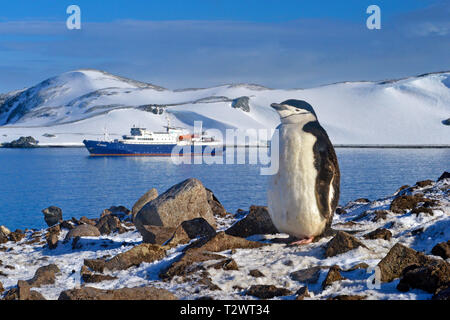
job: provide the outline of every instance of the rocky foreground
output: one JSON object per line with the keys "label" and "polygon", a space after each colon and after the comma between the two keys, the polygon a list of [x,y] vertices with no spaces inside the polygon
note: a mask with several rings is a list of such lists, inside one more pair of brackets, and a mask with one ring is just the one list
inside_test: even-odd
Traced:
{"label": "rocky foreground", "polygon": [[450,174],[446,172],[436,181],[429,180],[417,182],[415,186],[403,186],[393,195],[379,200],[358,199],[338,208],[333,223],[335,236],[322,238],[311,244],[302,246],[290,246],[291,238],[278,232],[271,222],[266,207],[252,206],[249,211],[238,210],[235,214],[228,213],[211,191],[207,189],[197,179],[188,179],[159,195],[156,189],[150,190],[138,200],[131,210],[121,206],[104,210],[98,219],[85,218],[64,220],[62,209],[53,206],[43,210],[44,218],[49,228],[42,230],[17,230],[12,232],[5,227],[0,227],[0,298],[7,300],[42,300],[46,299],[79,300],[172,299],[333,299],[341,300],[380,299],[450,299]]}

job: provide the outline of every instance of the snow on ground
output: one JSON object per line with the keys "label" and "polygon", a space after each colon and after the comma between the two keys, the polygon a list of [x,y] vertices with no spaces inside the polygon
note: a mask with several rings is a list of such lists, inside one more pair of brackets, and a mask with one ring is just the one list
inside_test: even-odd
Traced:
{"label": "snow on ground", "polygon": [[[433,245],[450,239],[450,179],[445,179],[430,186],[413,189],[412,194],[423,193],[426,198],[439,201],[439,205],[433,212],[433,216],[422,213],[416,215],[409,212],[402,214],[395,214],[389,211],[386,218],[373,222],[374,210],[388,210],[394,195],[368,203],[350,202],[345,208],[348,213],[334,216],[333,229],[341,230],[360,231],[354,235],[368,248],[358,248],[330,258],[323,258],[324,246],[332,237],[323,238],[317,242],[302,246],[287,246],[286,244],[276,243],[257,249],[238,249],[232,252],[228,250],[219,254],[231,257],[237,262],[239,270],[226,271],[209,267],[208,272],[211,279],[221,290],[209,290],[177,277],[167,282],[161,281],[158,276],[159,272],[170,265],[180,254],[185,245],[180,245],[170,250],[165,259],[152,263],[143,263],[138,267],[133,267],[127,270],[104,273],[118,277],[118,279],[87,285],[99,288],[112,289],[150,285],[167,289],[182,299],[192,299],[207,295],[219,299],[255,299],[245,295],[235,287],[247,288],[254,284],[269,284],[289,289],[294,292],[305,285],[289,278],[291,272],[315,266],[327,266],[338,265],[343,269],[342,274],[347,280],[335,282],[329,287],[322,291],[321,284],[329,270],[324,268],[317,283],[308,286],[311,293],[311,299],[325,299],[338,295],[362,295],[369,299],[429,299],[433,295],[417,289],[404,293],[397,290],[398,279],[390,283],[382,283],[380,288],[369,289],[367,282],[374,272],[369,269],[359,269],[349,272],[344,271],[360,263],[365,263],[374,268],[396,242],[398,242],[429,255]],[[55,284],[32,289],[40,292],[48,299],[57,299],[60,292],[67,289],[81,286],[80,271],[84,259],[111,257],[127,250],[143,241],[135,229],[125,233],[93,238],[87,237],[81,239],[82,248],[73,250],[70,241],[66,243],[62,242],[67,231],[61,232],[59,246],[53,251],[43,244],[26,245],[33,231],[28,229],[27,237],[18,243],[9,242],[0,246],[0,281],[7,290],[16,285],[18,280],[31,279],[38,267],[54,263],[61,269]],[[381,227],[389,229],[393,235],[391,240],[365,240],[362,235]],[[276,235],[255,235],[247,239],[269,243],[276,238],[286,238],[285,233]],[[224,230],[236,221],[236,218],[222,219],[218,220],[219,230]],[[251,269],[259,269],[266,277],[256,278],[248,276]],[[295,299],[294,295],[274,299]],[[419,228],[423,228],[423,232],[415,233]]]}
{"label": "snow on ground", "polygon": [[[280,123],[277,114],[270,108],[270,104],[288,99],[299,99],[307,101],[314,107],[320,121],[329,134],[334,144],[441,144],[450,145],[449,128],[441,122],[450,116],[449,72],[431,74],[399,80],[380,82],[345,82],[307,89],[274,90],[250,84],[230,85],[199,89],[171,90],[119,77],[97,70],[75,70],[47,80],[31,88],[0,96],[0,143],[9,142],[22,136],[31,135],[43,145],[80,145],[84,138],[95,139],[102,138],[105,127],[113,139],[128,133],[132,124],[146,127],[151,130],[160,130],[166,123],[166,114],[155,114],[150,111],[139,111],[135,108],[145,105],[164,105],[167,113],[171,115],[174,125],[192,129],[194,120],[201,120],[205,129],[217,129],[223,131],[227,129],[273,129]],[[233,100],[243,96],[249,97],[249,112],[233,107]],[[46,132],[57,137],[45,137]]]}

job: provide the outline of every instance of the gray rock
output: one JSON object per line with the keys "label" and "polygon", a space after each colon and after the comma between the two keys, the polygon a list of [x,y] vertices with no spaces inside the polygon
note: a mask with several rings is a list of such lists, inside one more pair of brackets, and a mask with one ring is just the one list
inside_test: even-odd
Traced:
{"label": "gray rock", "polygon": [[75,227],[67,233],[65,240],[66,239],[67,240],[78,237],[97,237],[101,235],[100,232],[97,227],[87,224],[83,224]]}
{"label": "gray rock", "polygon": [[316,267],[312,267],[305,269],[299,270],[291,273],[290,276],[293,280],[298,281],[302,283],[309,284],[313,284],[317,283],[318,279],[319,279],[322,267],[318,266],[314,266]]}
{"label": "gray rock", "polygon": [[155,199],[147,203],[136,215],[134,221],[136,228],[141,232],[144,225],[150,225],[176,228],[184,221],[202,217],[211,225],[215,228],[216,224],[210,205],[207,200],[206,190],[199,180],[192,178],[184,181],[172,187]]}
{"label": "gray rock", "polygon": [[6,148],[34,148],[38,146],[38,141],[34,139],[34,138],[30,136],[24,137],[23,136],[18,139],[13,141],[12,142],[3,144],[3,147]]}
{"label": "gray rock", "polygon": [[250,112],[250,108],[249,103],[250,98],[246,96],[242,96],[233,100],[231,106],[234,108],[243,110],[245,112]]}
{"label": "gray rock", "polygon": [[44,219],[48,226],[50,227],[63,221],[62,210],[59,208],[55,206],[51,206],[47,208],[42,210],[42,212],[44,215]]}

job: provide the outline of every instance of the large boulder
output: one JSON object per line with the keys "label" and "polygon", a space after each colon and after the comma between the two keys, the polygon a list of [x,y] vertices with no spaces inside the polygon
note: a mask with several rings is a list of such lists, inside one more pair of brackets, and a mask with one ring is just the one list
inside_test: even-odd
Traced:
{"label": "large boulder", "polygon": [[148,191],[142,196],[137,201],[133,206],[132,209],[133,222],[134,220],[134,218],[139,211],[149,202],[157,198],[158,197],[158,193],[157,189],[153,188]]}
{"label": "large boulder", "polygon": [[176,228],[184,221],[200,217],[205,219],[211,225],[215,228],[216,224],[210,205],[207,200],[207,196],[206,189],[200,181],[194,178],[190,178],[172,187],[155,199],[149,202],[139,211],[135,217],[134,222],[138,230],[141,231],[145,225],[150,225]]}
{"label": "large boulder", "polygon": [[65,240],[68,240],[72,238],[81,237],[96,237],[100,236],[100,232],[98,228],[94,226],[87,224],[83,224],[77,226],[68,232],[66,236]]}
{"label": "large boulder", "polygon": [[244,218],[238,221],[225,231],[227,234],[246,238],[252,235],[259,234],[275,234],[279,232],[274,225],[269,215],[267,207],[263,206],[251,206],[250,211]]}
{"label": "large boulder", "polygon": [[63,210],[58,207],[54,206],[51,206],[47,208],[42,210],[42,212],[44,215],[44,219],[48,226],[50,227],[63,221],[62,211]]}
{"label": "large boulder", "polygon": [[66,290],[60,293],[58,300],[177,300],[177,297],[170,292],[164,289],[149,287],[126,288],[111,290],[105,290],[88,287],[83,287],[85,288]]}

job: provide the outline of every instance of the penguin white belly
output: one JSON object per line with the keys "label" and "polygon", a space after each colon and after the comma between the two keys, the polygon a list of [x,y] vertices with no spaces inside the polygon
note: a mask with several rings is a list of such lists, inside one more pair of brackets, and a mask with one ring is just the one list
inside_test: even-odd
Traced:
{"label": "penguin white belly", "polygon": [[313,147],[316,141],[316,137],[310,133],[304,132],[298,124],[284,124],[279,127],[280,142],[279,153],[279,168],[278,173],[270,177],[268,192],[268,202],[269,212],[274,224],[279,231],[301,238],[316,236],[321,234],[325,227],[327,221],[320,213],[317,205],[315,188],[316,184],[317,171],[314,165],[314,158]]}

